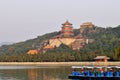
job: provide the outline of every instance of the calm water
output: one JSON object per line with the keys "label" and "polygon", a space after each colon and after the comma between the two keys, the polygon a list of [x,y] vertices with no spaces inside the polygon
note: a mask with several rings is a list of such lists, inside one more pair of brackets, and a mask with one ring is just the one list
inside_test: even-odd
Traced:
{"label": "calm water", "polygon": [[0,66],[0,80],[70,80],[67,78],[68,76],[71,72],[71,71],[70,67],[47,67],[33,66]]}

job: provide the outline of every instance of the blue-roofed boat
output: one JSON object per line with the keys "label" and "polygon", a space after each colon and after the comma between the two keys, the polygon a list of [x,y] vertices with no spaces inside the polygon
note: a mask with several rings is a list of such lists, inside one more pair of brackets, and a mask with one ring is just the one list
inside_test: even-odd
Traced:
{"label": "blue-roofed boat", "polygon": [[[72,66],[73,70],[71,74],[67,77],[72,80],[120,80],[120,70],[119,72],[120,66],[106,66],[108,67],[104,66]],[[76,70],[79,68],[80,68],[80,70]],[[114,68],[114,72],[113,70]],[[104,70],[105,69],[107,70]]]}

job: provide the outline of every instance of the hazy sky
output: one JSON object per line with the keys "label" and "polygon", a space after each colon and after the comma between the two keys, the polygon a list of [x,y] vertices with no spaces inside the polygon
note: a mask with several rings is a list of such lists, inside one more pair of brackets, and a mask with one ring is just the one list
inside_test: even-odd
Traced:
{"label": "hazy sky", "polygon": [[4,42],[9,41],[16,42],[23,41],[29,39],[31,39],[43,34],[55,31],[57,31],[61,30],[61,24],[64,23],[67,19],[72,23],[74,28],[80,28],[80,25],[84,22],[90,21],[94,23],[95,25],[103,27],[107,26],[111,26],[116,27],[114,26],[120,25],[120,0],[0,0],[0,42]]}

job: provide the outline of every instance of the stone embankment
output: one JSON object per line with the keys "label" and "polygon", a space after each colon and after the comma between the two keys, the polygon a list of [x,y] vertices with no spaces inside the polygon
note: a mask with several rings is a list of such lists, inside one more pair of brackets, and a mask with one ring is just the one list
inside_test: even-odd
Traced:
{"label": "stone embankment", "polygon": [[11,65],[15,66],[13,65],[20,66],[120,66],[120,62],[0,62],[0,66],[13,66]]}

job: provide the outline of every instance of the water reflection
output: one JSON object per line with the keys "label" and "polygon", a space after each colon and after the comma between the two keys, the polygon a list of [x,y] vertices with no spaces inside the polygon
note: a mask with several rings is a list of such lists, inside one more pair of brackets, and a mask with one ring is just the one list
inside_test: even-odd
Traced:
{"label": "water reflection", "polygon": [[26,69],[28,68],[22,69],[24,68],[20,69],[15,69],[17,68],[13,69],[0,69],[0,80],[69,80],[67,79],[69,74],[71,73],[70,68],[71,67],[61,67],[57,68],[59,67],[54,68],[50,67],[51,68],[41,67],[43,68],[40,67],[38,68],[30,68]]}
{"label": "water reflection", "polygon": [[38,77],[38,73],[39,74],[37,69],[29,69],[28,72],[28,79],[31,80],[37,80]]}

